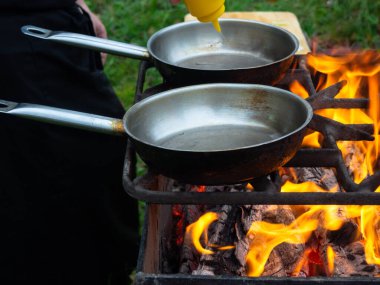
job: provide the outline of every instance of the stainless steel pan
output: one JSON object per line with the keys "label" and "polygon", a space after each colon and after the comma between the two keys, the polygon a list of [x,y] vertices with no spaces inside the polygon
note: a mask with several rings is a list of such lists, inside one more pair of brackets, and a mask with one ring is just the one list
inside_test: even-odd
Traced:
{"label": "stainless steel pan", "polygon": [[22,30],[24,34],[38,38],[133,58],[152,61],[165,79],[177,82],[231,82],[254,83],[273,83],[287,70],[299,45],[296,37],[284,29],[267,24],[252,21],[229,19],[221,19],[220,23],[222,28],[222,34],[216,32],[211,24],[205,24],[197,22],[185,22],[167,27],[155,33],[148,41],[147,48],[119,42],[73,33],[53,31],[32,26],[24,26]]}
{"label": "stainless steel pan", "polygon": [[300,146],[306,128],[313,115],[312,109],[307,102],[296,95],[284,90],[267,86],[244,84],[206,84],[186,87],[163,92],[139,102],[129,109],[122,120],[98,116],[38,105],[0,101],[0,112],[47,122],[114,134],[127,134],[141,157],[151,169],[168,176],[188,183],[210,185],[239,183],[272,172],[290,160]]}

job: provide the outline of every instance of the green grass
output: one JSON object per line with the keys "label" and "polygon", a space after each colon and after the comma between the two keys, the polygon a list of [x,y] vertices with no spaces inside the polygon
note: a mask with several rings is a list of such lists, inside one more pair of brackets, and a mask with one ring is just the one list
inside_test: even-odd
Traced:
{"label": "green grass", "polygon": [[[296,14],[304,31],[309,38],[318,38],[320,42],[328,46],[337,45],[354,46],[364,48],[380,48],[380,42],[379,29],[380,1],[373,0],[254,0],[226,0],[226,11],[289,11]],[[100,16],[108,31],[109,38],[121,41],[145,46],[148,39],[155,32],[169,25],[182,21],[187,12],[185,5],[181,3],[175,6],[171,5],[169,0],[88,0],[88,4],[94,12]],[[105,71],[122,102],[127,107],[133,103],[133,97],[135,90],[135,83],[137,78],[138,60],[112,56],[108,56]],[[158,74],[151,72],[147,79],[147,85],[152,86],[160,81]]]}

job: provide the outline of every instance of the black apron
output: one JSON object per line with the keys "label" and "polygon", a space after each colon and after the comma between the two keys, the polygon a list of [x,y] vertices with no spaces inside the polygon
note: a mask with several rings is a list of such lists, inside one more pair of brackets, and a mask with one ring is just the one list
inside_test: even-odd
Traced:
{"label": "black apron", "polygon": [[[109,280],[123,279],[136,262],[138,234],[137,202],[126,195],[122,188],[122,173],[126,139],[30,121],[2,114],[0,118],[0,216],[1,228],[0,259],[0,284],[29,284],[108,284]],[[122,118],[124,110],[103,73],[99,53],[53,43],[25,36],[20,31],[21,26],[28,24],[55,30],[62,30],[94,35],[89,16],[73,4],[66,8],[53,8],[37,10],[0,9],[0,98],[11,101],[41,104],[113,117]]]}

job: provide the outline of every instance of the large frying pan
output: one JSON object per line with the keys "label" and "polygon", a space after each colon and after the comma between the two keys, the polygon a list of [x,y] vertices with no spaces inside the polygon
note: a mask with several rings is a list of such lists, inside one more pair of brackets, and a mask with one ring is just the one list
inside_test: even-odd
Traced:
{"label": "large frying pan", "polygon": [[42,121],[112,134],[127,134],[134,145],[137,152],[150,168],[160,173],[184,182],[201,185],[235,184],[270,173],[290,160],[299,148],[306,128],[313,115],[312,109],[308,103],[294,94],[284,90],[267,86],[244,84],[204,84],[175,89],[152,96],[132,106],[126,113],[123,120],[115,119],[38,105],[11,102],[0,100],[0,112]]}
{"label": "large frying pan", "polygon": [[148,41],[147,48],[119,42],[73,33],[53,31],[32,26],[24,26],[22,30],[24,34],[47,40],[138,59],[152,61],[164,78],[176,82],[232,82],[268,84],[273,83],[280,78],[289,67],[298,48],[298,41],[294,35],[284,29],[267,24],[252,21],[229,19],[220,19],[222,34],[216,32],[211,24],[207,24],[196,22],[185,22],[167,27],[155,33]]}

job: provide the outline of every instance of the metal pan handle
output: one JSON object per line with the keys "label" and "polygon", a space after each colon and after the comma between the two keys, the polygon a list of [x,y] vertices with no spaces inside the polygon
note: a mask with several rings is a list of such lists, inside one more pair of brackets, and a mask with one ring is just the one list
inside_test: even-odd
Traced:
{"label": "metal pan handle", "polygon": [[86,113],[41,105],[25,103],[17,103],[4,100],[0,100],[0,113],[4,113],[33,120],[81,129],[101,133],[116,135],[124,135],[126,134],[124,129],[122,120],[118,119]]}
{"label": "metal pan handle", "polygon": [[58,31],[53,31],[30,25],[26,25],[21,28],[21,31],[26,35],[38,38],[74,46],[111,54],[142,60],[151,60],[151,57],[148,51],[145,47],[114,41],[96,37],[79,34],[75,33]]}

